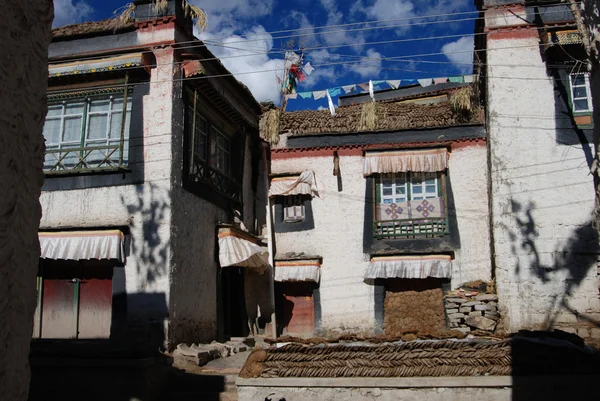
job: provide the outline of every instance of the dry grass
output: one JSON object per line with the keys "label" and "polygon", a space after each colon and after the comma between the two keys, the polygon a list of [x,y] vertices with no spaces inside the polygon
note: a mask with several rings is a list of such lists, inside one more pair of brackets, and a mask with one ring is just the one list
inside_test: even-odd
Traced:
{"label": "dry grass", "polygon": [[132,3],[127,3],[126,5],[114,11],[111,24],[113,25],[113,29],[116,30],[123,27],[128,25],[133,21],[135,14],[136,6]]}
{"label": "dry grass", "polygon": [[386,117],[386,110],[384,106],[378,103],[374,102],[368,102],[363,104],[360,117],[359,130],[367,130],[371,131],[376,129],[378,124],[379,120]]}
{"label": "dry grass", "polygon": [[184,8],[186,17],[189,16],[195,21],[194,25],[201,31],[205,31],[208,25],[208,20],[207,13],[202,9],[196,6],[189,4],[186,0],[182,0],[182,7]]}
{"label": "dry grass", "polygon": [[456,114],[461,115],[471,115],[476,106],[474,100],[475,94],[474,87],[471,85],[459,89],[453,93],[450,98],[450,103],[453,110]]}
{"label": "dry grass", "polygon": [[277,145],[279,142],[279,136],[281,109],[273,109],[268,111],[263,114],[260,120],[259,127],[261,138],[268,142],[272,145]]}

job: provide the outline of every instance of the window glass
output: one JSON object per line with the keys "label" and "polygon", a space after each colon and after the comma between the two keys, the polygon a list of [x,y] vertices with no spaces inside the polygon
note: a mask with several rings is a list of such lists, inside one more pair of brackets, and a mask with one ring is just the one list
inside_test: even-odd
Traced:
{"label": "window glass", "polygon": [[573,109],[575,111],[591,111],[591,107],[592,103],[591,98],[591,94],[589,80],[589,75],[586,73],[579,73],[570,75],[571,90],[571,94]]}

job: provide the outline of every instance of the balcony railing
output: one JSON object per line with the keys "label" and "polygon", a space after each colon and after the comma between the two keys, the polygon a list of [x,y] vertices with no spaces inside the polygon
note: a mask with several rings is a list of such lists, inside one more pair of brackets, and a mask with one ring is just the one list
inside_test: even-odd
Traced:
{"label": "balcony railing", "polygon": [[117,170],[127,167],[122,157],[122,150],[123,145],[119,144],[111,145],[89,146],[46,150],[46,157],[44,165],[44,170],[45,174],[64,174],[110,170]]}
{"label": "balcony railing", "polygon": [[238,202],[242,202],[242,186],[235,180],[217,169],[210,166],[204,161],[197,157],[194,159],[194,166],[190,174],[190,179],[194,182],[203,182],[211,186],[228,197]]}
{"label": "balcony railing", "polygon": [[398,239],[421,238],[433,238],[442,236],[448,234],[448,223],[447,218],[431,218],[427,219],[420,219],[385,221],[374,221],[374,237],[378,239]]}

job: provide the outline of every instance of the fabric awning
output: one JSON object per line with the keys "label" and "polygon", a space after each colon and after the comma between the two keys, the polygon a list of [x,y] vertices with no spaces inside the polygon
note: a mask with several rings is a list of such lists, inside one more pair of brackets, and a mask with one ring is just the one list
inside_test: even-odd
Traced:
{"label": "fabric awning", "polygon": [[305,171],[298,175],[272,178],[271,183],[269,196],[283,196],[302,195],[319,196],[318,191],[315,174],[313,171]]}
{"label": "fabric awning", "polygon": [[49,77],[57,77],[71,75],[85,74],[111,71],[122,68],[139,67],[143,66],[142,59],[142,53],[133,53],[124,55],[113,57],[99,59],[87,60],[66,63],[54,64],[49,65]]}
{"label": "fabric awning", "polygon": [[448,166],[448,153],[446,148],[439,148],[438,149],[395,151],[380,151],[366,152],[364,160],[364,175],[367,176],[374,174],[409,172],[437,172],[445,170]]}
{"label": "fabric awning", "polygon": [[79,231],[57,232],[38,232],[40,244],[41,252],[40,258],[49,259],[74,260],[105,259],[114,259],[124,262],[124,252],[123,248],[124,234],[118,230],[108,230],[104,231]]}
{"label": "fabric awning", "polygon": [[269,264],[267,248],[259,245],[257,240],[250,235],[231,228],[220,228],[218,232],[219,254],[219,261],[221,267],[235,266],[240,267],[245,267],[262,272],[268,269]]}
{"label": "fabric awning", "polygon": [[204,67],[202,65],[200,61],[194,60],[190,60],[188,61],[184,61],[182,64],[182,68],[184,75],[185,78],[187,78],[195,76],[204,75],[205,73]]}
{"label": "fabric awning", "polygon": [[422,279],[430,277],[437,278],[452,278],[452,264],[450,255],[426,255],[422,256],[410,255],[404,256],[396,256],[374,257],[371,260],[370,265],[363,278],[372,279],[402,278],[411,279]]}
{"label": "fabric awning", "polygon": [[301,260],[279,261],[275,261],[275,281],[279,282],[312,281],[317,283],[320,281],[321,265],[320,261],[312,259],[310,260]]}

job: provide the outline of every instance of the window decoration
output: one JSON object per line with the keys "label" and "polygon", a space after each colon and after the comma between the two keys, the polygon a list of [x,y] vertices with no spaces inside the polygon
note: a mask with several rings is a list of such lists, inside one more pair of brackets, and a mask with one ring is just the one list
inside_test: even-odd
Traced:
{"label": "window decoration", "polygon": [[294,223],[304,221],[306,217],[305,214],[305,209],[304,200],[302,195],[295,195],[293,196],[288,196],[284,197],[284,203],[283,207],[284,215],[284,222],[289,223]]}

